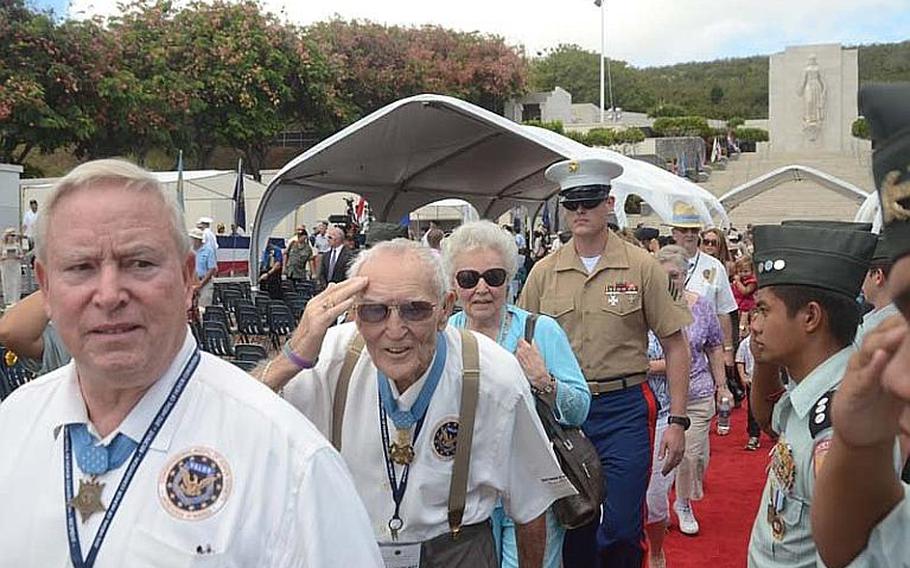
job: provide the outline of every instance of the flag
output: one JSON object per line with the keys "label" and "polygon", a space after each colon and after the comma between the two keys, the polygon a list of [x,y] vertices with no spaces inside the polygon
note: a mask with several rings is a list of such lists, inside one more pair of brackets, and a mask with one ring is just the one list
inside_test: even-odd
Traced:
{"label": "flag", "polygon": [[711,160],[710,158],[711,163],[717,162],[721,156],[721,149],[720,144],[717,138],[718,137],[714,137],[712,147]]}
{"label": "flag", "polygon": [[366,220],[366,200],[361,196],[355,207],[355,213],[356,221],[359,226],[363,226]]}
{"label": "flag", "polygon": [[246,231],[246,222],[245,211],[244,190],[242,164],[242,159],[238,159],[237,175],[233,195],[234,213],[233,217],[235,226],[239,229]]}
{"label": "flag", "polygon": [[176,184],[177,200],[181,210],[185,213],[184,190],[183,167],[183,152],[181,148],[178,153],[177,172],[177,180]]}
{"label": "flag", "polygon": [[543,210],[541,218],[542,220],[542,225],[546,233],[549,233],[550,229],[550,224],[549,205],[546,200],[543,204]]}

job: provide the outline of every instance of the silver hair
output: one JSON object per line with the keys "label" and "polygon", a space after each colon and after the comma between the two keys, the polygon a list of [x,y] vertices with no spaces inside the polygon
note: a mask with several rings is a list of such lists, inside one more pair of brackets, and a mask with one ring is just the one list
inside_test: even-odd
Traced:
{"label": "silver hair", "polygon": [[686,272],[688,268],[688,261],[685,250],[683,247],[676,245],[668,245],[663,247],[656,253],[655,258],[661,263],[670,263],[675,264],[678,269],[682,272]]}
{"label": "silver hair", "polygon": [[433,250],[417,242],[402,238],[397,238],[392,240],[382,242],[369,249],[360,252],[348,270],[348,278],[354,277],[359,275],[364,265],[380,256],[388,255],[399,259],[405,256],[410,255],[414,257],[427,268],[427,277],[439,302],[442,302],[450,289],[442,264],[437,255]]}
{"label": "silver hair", "polygon": [[344,240],[345,235],[345,231],[339,227],[335,226],[331,226],[327,228],[326,233],[327,237],[330,233],[337,235],[340,240]]}
{"label": "silver hair", "polygon": [[480,220],[463,224],[450,234],[442,243],[443,259],[446,274],[451,281],[454,277],[456,258],[463,254],[479,249],[488,249],[498,254],[508,275],[507,281],[512,281],[518,269],[518,248],[514,236],[488,220]]}
{"label": "silver hair", "polygon": [[150,172],[125,160],[117,159],[103,159],[92,161],[79,165],[58,181],[45,205],[44,210],[38,219],[36,227],[36,255],[41,260],[46,261],[47,247],[47,236],[54,211],[62,198],[78,191],[102,184],[114,184],[122,186],[124,190],[157,193],[170,216],[170,231],[179,252],[184,255],[191,251],[191,243],[187,233],[184,214],[173,193],[169,192]]}

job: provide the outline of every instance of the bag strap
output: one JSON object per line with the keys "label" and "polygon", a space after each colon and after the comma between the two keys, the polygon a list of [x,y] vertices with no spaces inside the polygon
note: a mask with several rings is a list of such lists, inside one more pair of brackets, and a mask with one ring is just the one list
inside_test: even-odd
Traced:
{"label": "bag strap", "polygon": [[353,371],[364,347],[364,340],[360,334],[356,333],[350,344],[343,364],[334,396],[333,405],[331,440],[332,444],[339,453],[341,450],[342,430],[344,419],[344,415],[348,391]]}
{"label": "bag strap", "polygon": [[525,324],[524,339],[530,344],[533,340],[536,321],[538,317],[538,314],[532,313],[528,315]]}
{"label": "bag strap", "polygon": [[478,342],[472,332],[460,328],[462,340],[462,362],[463,370],[460,409],[460,421],[448,502],[448,522],[453,537],[457,536],[461,529],[465,507],[469,467],[477,402],[479,394],[479,380],[480,376]]}

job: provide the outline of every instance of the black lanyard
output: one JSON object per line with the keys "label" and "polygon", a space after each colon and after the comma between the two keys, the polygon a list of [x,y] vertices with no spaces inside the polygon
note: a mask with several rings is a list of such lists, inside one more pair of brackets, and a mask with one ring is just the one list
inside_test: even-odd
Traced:
{"label": "black lanyard", "polygon": [[[398,482],[394,465],[389,452],[390,438],[387,420],[387,415],[381,397],[379,397],[379,418],[382,437],[383,453],[395,508],[394,513],[388,524],[394,540],[397,540],[397,535],[403,526],[403,522],[400,516],[400,509],[406,489],[411,463],[404,465],[400,482]],[[416,422],[412,444],[416,445],[416,441],[424,421],[425,415]]]}
{"label": "black lanyard", "polygon": [[154,440],[177,403],[200,360],[200,354],[197,347],[186,364],[168,396],[149,426],[130,461],[93,541],[87,556],[83,559],[76,521],[75,508],[69,505],[73,498],[73,480],[70,429],[71,425],[67,425],[64,432],[64,481],[67,533],[71,558],[74,568],[92,568],[111,523],[135,474]]}
{"label": "black lanyard", "polygon": [[700,250],[696,255],[695,260],[691,266],[692,267],[687,267],[687,276],[683,287],[687,287],[689,282],[697,267],[700,256]]}

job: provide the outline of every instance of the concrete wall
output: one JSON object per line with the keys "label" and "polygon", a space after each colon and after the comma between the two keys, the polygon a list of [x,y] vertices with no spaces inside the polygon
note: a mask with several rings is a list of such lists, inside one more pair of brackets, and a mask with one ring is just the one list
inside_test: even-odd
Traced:
{"label": "concrete wall", "polygon": [[21,219],[21,207],[19,185],[20,174],[24,171],[21,165],[0,164],[0,232],[7,227],[13,227],[19,230]]}
{"label": "concrete wall", "polygon": [[[773,153],[800,152],[830,152],[845,153],[850,151],[851,125],[857,117],[858,66],[856,49],[844,49],[838,44],[821,44],[789,47],[783,52],[770,56],[769,77],[769,132]],[[816,125],[807,120],[806,97],[803,87],[814,56],[817,63],[818,75],[824,88],[822,99],[822,118]]]}

